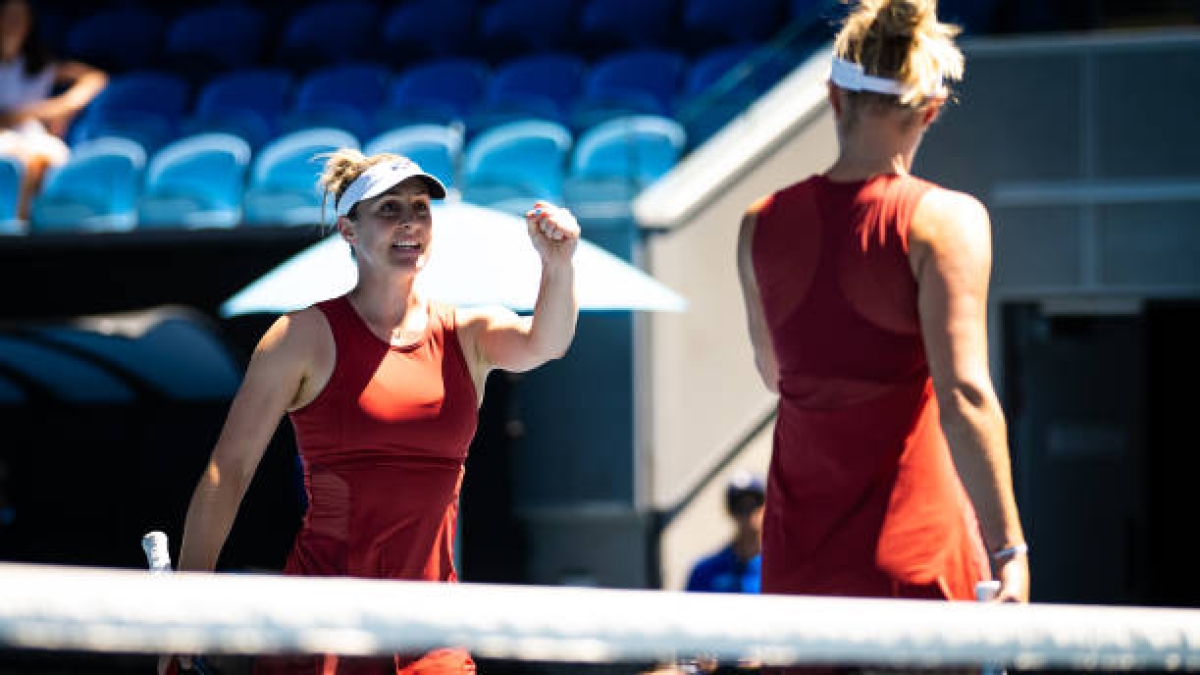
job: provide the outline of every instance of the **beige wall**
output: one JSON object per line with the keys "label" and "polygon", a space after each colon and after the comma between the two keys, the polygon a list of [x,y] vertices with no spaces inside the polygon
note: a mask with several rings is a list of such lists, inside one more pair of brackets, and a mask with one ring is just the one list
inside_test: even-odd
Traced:
{"label": "beige wall", "polygon": [[666,527],[660,542],[663,589],[681,590],[685,585],[692,565],[701,557],[717,550],[726,544],[733,533],[732,521],[725,510],[724,491],[729,479],[736,471],[744,470],[756,473],[765,479],[770,458],[773,427],[769,425],[759,432],[733,462],[706,485],[691,505]]}

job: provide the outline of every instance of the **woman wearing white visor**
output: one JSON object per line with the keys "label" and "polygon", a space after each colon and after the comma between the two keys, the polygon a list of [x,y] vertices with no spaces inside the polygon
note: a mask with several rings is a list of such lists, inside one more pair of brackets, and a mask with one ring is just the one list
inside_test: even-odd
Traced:
{"label": "woman wearing white visor", "polygon": [[[349,245],[358,267],[358,283],[347,294],[280,317],[259,342],[204,475],[200,479],[188,511],[180,557],[182,570],[213,570],[246,489],[283,413],[288,413],[296,432],[309,506],[284,570],[285,574],[381,578],[455,582],[453,554],[458,495],[487,375],[493,368],[523,372],[564,354],[573,340],[577,315],[573,261],[580,229],[569,211],[539,202],[526,215],[529,236],[542,261],[541,287],[532,316],[522,317],[505,308],[460,309],[433,302],[421,295],[415,282],[436,247],[430,200],[445,197],[445,186],[407,158],[385,154],[365,157],[355,150],[341,150],[329,156],[320,182],[337,213],[337,230]],[[422,655],[401,655],[387,659],[349,659],[333,655],[258,659],[257,673],[474,673],[470,655],[459,649],[444,649]]]}

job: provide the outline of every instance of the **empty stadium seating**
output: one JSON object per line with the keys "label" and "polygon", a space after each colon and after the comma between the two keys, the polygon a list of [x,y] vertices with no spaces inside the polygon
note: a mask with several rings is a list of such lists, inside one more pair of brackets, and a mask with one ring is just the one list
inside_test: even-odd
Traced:
{"label": "empty stadium seating", "polygon": [[137,226],[141,228],[200,227],[232,227],[239,224],[246,174],[251,159],[251,148],[245,140],[237,136],[221,133],[204,133],[178,139],[157,151],[150,159],[146,174],[145,185],[138,202]]}
{"label": "empty stadium seating", "polygon": [[181,131],[188,133],[207,131],[219,131],[236,134],[248,141],[252,147],[258,147],[277,133],[279,121],[285,110],[290,108],[296,79],[291,72],[281,68],[257,67],[234,70],[215,77],[201,86],[192,114],[181,124]]}
{"label": "empty stadium seating", "polygon": [[66,164],[48,173],[42,190],[33,203],[30,221],[30,232],[69,231],[122,231],[132,229],[136,222],[136,204],[146,160],[145,150],[137,143],[128,139],[105,137],[84,142],[73,149],[72,156]]}
{"label": "empty stadium seating", "polygon": [[448,188],[453,188],[456,182],[457,166],[463,147],[463,131],[456,125],[414,124],[393,129],[379,134],[366,142],[363,148],[364,154],[371,155],[385,152],[406,156],[419,164],[422,169],[438,178]]}
{"label": "empty stadium seating", "polygon": [[573,139],[569,130],[561,124],[544,120],[524,120],[501,124],[486,130],[470,141],[464,151],[462,170],[463,198],[467,201],[516,213],[524,213],[534,201],[541,199],[560,203],[567,160]]}
{"label": "empty stadium seating", "polygon": [[317,179],[324,165],[317,159],[322,154],[342,148],[359,148],[359,141],[345,130],[334,128],[310,128],[287,133],[267,143],[252,160],[248,184],[243,201],[243,224],[248,225],[290,225],[313,224],[322,222],[321,195],[317,186]]}
{"label": "empty stadium seating", "polygon": [[564,202],[582,219],[624,218],[629,216],[629,206],[633,198],[648,185],[664,175],[675,165],[687,147],[686,133],[682,125],[667,116],[637,115],[611,119],[589,129],[579,136],[572,154],[567,177],[563,187]]}
{"label": "empty stadium seating", "polygon": [[[468,200],[511,207],[530,198],[589,200],[580,190],[595,190],[594,204],[612,200],[616,176],[599,174],[619,128],[638,127],[637,158],[652,144],[644,127],[680,127],[658,135],[664,149],[683,138],[684,148],[660,155],[677,161],[781,77],[793,62],[760,58],[766,39],[790,17],[830,5],[832,0],[752,0],[736,5],[708,0],[312,0],[296,4],[267,0],[152,5],[114,0],[85,11],[44,12],[49,30],[70,55],[110,68],[110,86],[73,122],[66,139],[76,151],[99,139],[125,140],[139,146],[147,176],[134,182],[133,200],[114,213],[91,217],[82,230],[312,223],[320,218],[315,153],[345,146],[409,154]],[[66,213],[84,208],[51,191],[39,206],[34,232],[68,227]],[[636,176],[620,175],[628,197],[647,182],[649,164],[638,158]],[[200,139],[226,138],[222,148],[199,149]]]}
{"label": "empty stadium seating", "polygon": [[236,4],[222,4],[195,8],[181,14],[172,22],[168,29],[164,51],[171,69],[185,74],[196,81],[215,72],[236,68],[248,68],[258,63],[262,56],[265,40],[264,17],[260,11],[251,6]]}
{"label": "empty stadium seating", "polygon": [[66,35],[66,49],[74,57],[108,70],[125,70],[151,67],[161,54],[165,22],[159,14],[143,7],[116,5],[102,8],[74,23]]}

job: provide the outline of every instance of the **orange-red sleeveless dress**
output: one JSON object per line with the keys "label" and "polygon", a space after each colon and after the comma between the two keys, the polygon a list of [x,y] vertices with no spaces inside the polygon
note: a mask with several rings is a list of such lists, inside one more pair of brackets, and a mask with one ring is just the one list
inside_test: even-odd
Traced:
{"label": "orange-red sleeveless dress", "polygon": [[[457,580],[452,554],[464,462],[477,425],[477,393],[457,338],[454,308],[430,304],[426,333],[418,342],[403,346],[391,346],[373,334],[345,296],[317,304],[327,319],[336,345],[336,363],[328,384],[310,404],[290,414],[303,467],[308,508],[283,572],[290,575],[341,576],[449,582]],[[356,659],[333,656],[258,659],[255,673],[357,674],[378,673],[475,673],[469,654],[448,648],[418,658]]]}
{"label": "orange-red sleeveless dress", "polygon": [[753,267],[780,372],[780,398],[768,484],[763,540],[763,593],[960,599],[973,600],[975,583],[991,575],[973,509],[956,472],[942,431],[919,326],[916,283],[908,263],[908,228],[917,203],[934,185],[909,176],[883,175],[859,182],[836,183],[818,175],[775,193],[766,200],[758,216],[752,244]]}

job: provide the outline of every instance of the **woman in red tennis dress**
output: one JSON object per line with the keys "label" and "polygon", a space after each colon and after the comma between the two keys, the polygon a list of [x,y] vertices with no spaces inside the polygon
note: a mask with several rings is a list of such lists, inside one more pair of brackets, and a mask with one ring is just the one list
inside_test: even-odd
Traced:
{"label": "woman in red tennis dress", "polygon": [[[543,262],[540,292],[532,317],[520,317],[505,308],[459,309],[429,301],[413,287],[436,242],[429,200],[446,196],[442,184],[406,158],[388,154],[365,157],[353,150],[341,150],[329,157],[321,181],[336,208],[338,232],[349,245],[358,267],[358,284],[345,295],[281,317],[263,336],[254,354],[206,470],[195,491],[187,515],[180,558],[182,570],[213,570],[244,493],[281,417],[286,411],[295,427],[309,505],[283,572],[296,575],[340,576],[454,582],[453,546],[459,490],[487,374],[493,367],[522,372],[565,353],[573,338],[577,315],[572,258],[580,233],[570,212],[541,202],[527,214],[528,233]],[[448,647],[430,653],[382,659],[321,656],[259,658],[255,673],[358,674],[376,673],[439,674],[476,672],[469,653]]]}
{"label": "woman in red tennis dress", "polygon": [[976,582],[997,576],[1002,601],[1027,602],[1029,590],[1027,551],[1013,493],[1004,417],[989,375],[986,330],[987,287],[991,262],[988,214],[977,200],[910,175],[918,144],[948,96],[944,81],[961,77],[963,58],[953,41],[955,29],[937,21],[935,0],[863,0],[853,8],[835,42],[829,97],[835,114],[840,153],[830,169],[762,199],[748,211],[740,232],[738,259],[756,362],[765,384],[780,396],[768,486],[763,541],[763,593],[776,593],[971,600]]}

